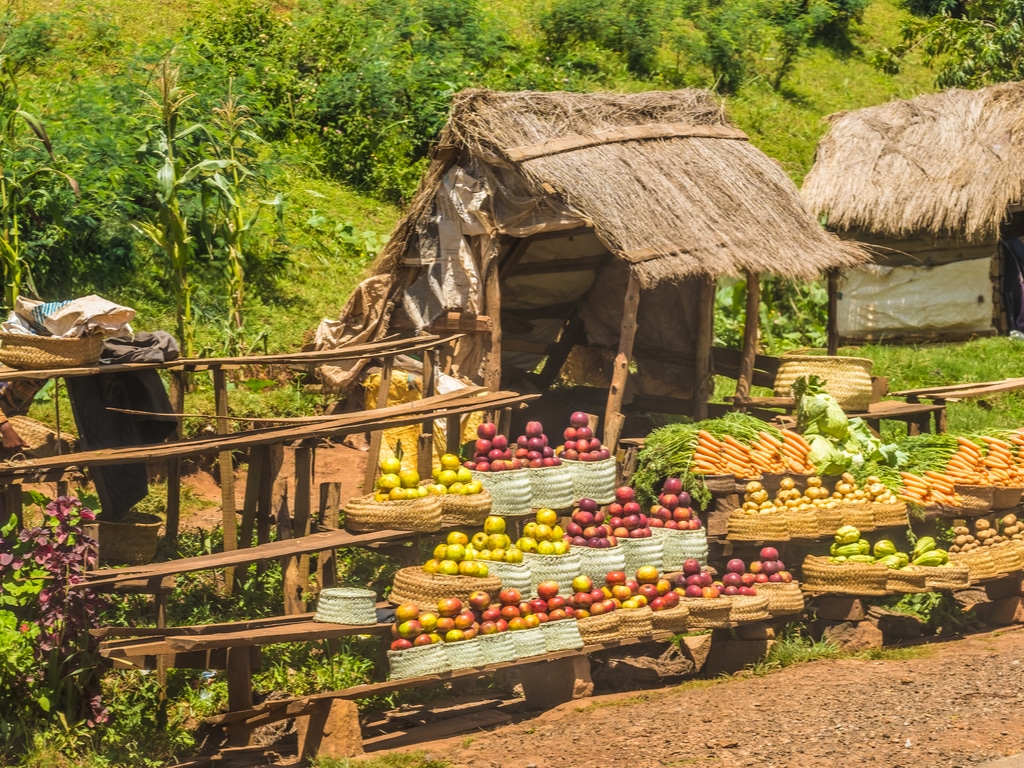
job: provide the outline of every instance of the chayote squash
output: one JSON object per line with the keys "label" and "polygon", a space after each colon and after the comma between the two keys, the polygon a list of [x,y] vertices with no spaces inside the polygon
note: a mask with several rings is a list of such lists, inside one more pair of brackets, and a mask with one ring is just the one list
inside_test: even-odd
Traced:
{"label": "chayote squash", "polygon": [[841,526],[835,533],[835,542],[840,545],[856,543],[860,538],[860,531],[856,528],[852,526]]}
{"label": "chayote squash", "polygon": [[948,554],[943,550],[933,549],[918,556],[912,561],[913,565],[935,567],[945,565],[948,561]]}
{"label": "chayote squash", "polygon": [[929,536],[919,538],[914,547],[912,557],[916,559],[918,557],[926,553],[936,549],[937,545],[935,539]]}
{"label": "chayote squash", "polygon": [[893,542],[884,538],[874,544],[872,552],[876,558],[882,558],[896,554],[896,548]]}

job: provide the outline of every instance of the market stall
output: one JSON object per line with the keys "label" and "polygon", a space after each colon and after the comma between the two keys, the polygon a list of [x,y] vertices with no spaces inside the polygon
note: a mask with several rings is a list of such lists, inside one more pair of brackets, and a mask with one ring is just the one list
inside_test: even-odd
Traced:
{"label": "market stall", "polygon": [[[830,237],[803,208],[795,188],[778,164],[756,149],[726,118],[720,101],[711,92],[695,90],[630,94],[512,93],[468,90],[458,94],[416,198],[374,266],[375,274],[361,285],[336,320],[322,321],[316,340],[321,349],[369,339],[397,328],[467,333],[442,366],[448,373],[495,388],[548,392],[558,380],[573,386],[571,406],[603,415],[599,428],[605,442],[614,448],[628,412],[653,411],[705,415],[716,365],[712,354],[715,281],[720,275],[747,276],[751,288],[743,353],[720,369],[742,379],[741,394],[754,378],[759,274],[769,272],[807,278],[867,260],[858,246]],[[340,389],[351,386],[359,374],[359,365],[323,368],[324,381]],[[548,418],[566,403],[546,412],[549,395],[537,407]]]}

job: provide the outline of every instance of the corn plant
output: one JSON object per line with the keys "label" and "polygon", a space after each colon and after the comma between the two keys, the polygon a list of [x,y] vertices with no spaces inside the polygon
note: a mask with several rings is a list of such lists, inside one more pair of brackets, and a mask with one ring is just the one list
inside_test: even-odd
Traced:
{"label": "corn plant", "polygon": [[226,278],[229,310],[228,331],[228,354],[236,354],[241,351],[244,327],[243,308],[245,296],[246,249],[249,237],[263,209],[269,208],[276,212],[279,225],[283,226],[283,198],[279,192],[272,200],[253,200],[252,193],[266,187],[266,180],[252,164],[255,153],[253,147],[264,142],[255,132],[255,122],[249,117],[248,110],[228,88],[228,95],[221,105],[213,109],[215,149],[226,164],[222,172],[214,173],[205,183],[206,188],[214,193],[216,217],[210,239],[222,242],[226,253]]}
{"label": "corn plant", "polygon": [[41,147],[52,162],[56,160],[51,141],[43,124],[36,116],[20,108],[17,87],[18,64],[0,48],[0,262],[3,272],[5,305],[11,309],[24,287],[36,293],[21,234],[24,220],[34,207],[49,205],[53,199],[49,191],[43,184],[44,177],[55,176],[65,179],[77,195],[80,191],[77,182],[67,174],[47,165],[39,165],[29,158]]}
{"label": "corn plant", "polygon": [[192,305],[193,288],[190,275],[194,243],[182,205],[182,198],[198,178],[211,176],[231,164],[228,160],[202,159],[189,166],[187,152],[179,152],[179,143],[193,134],[207,132],[205,126],[197,123],[179,131],[178,127],[185,105],[196,95],[179,86],[180,72],[165,60],[161,64],[155,81],[156,95],[143,91],[143,95],[161,121],[147,128],[148,142],[139,149],[140,155],[151,159],[156,166],[155,214],[151,220],[134,223],[136,230],[150,239],[165,254],[165,266],[175,304],[178,336],[186,356],[192,356],[195,348],[195,334]]}

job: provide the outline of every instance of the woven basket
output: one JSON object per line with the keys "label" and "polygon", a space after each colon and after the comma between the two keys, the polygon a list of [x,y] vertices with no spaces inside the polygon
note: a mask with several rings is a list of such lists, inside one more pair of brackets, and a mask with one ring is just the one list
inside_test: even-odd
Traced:
{"label": "woven basket", "polygon": [[484,652],[477,637],[455,642],[447,642],[439,644],[444,648],[450,670],[456,670],[484,666],[487,662]]}
{"label": "woven basket", "polygon": [[672,608],[652,612],[652,625],[654,631],[668,631],[676,633],[685,633],[688,629],[689,607],[681,601],[680,604]]}
{"label": "woven basket", "polygon": [[442,523],[443,527],[455,527],[459,526],[474,527],[481,527],[491,512],[492,498],[489,492],[485,489],[482,493],[465,495],[459,494],[446,494],[440,496]]}
{"label": "woven basket", "polygon": [[421,566],[412,566],[398,570],[394,578],[393,587],[388,599],[393,604],[413,603],[422,607],[433,607],[442,599],[452,597],[468,602],[469,596],[476,591],[485,591],[495,601],[502,588],[502,581],[490,574],[486,577],[452,576],[426,573]]}
{"label": "woven basket", "polygon": [[1022,492],[1024,494],[1024,488],[1020,487],[1004,487],[996,486],[993,491],[992,508],[996,510],[1006,510],[1015,508],[1020,504]]}
{"label": "woven basket", "polygon": [[583,642],[587,645],[614,642],[619,639],[619,624],[618,615],[620,611],[616,610],[605,614],[578,619],[577,624]]}
{"label": "woven basket", "polygon": [[162,520],[156,515],[132,512],[128,518],[118,521],[109,521],[97,519],[99,534],[99,557],[106,562],[127,565],[140,565],[150,563],[156,555],[159,529],[163,524]]}
{"label": "woven basket", "polygon": [[949,555],[949,560],[968,569],[971,584],[984,580],[995,578],[999,573],[996,563],[986,548],[978,548],[966,553],[955,553]]}
{"label": "woven basket", "polygon": [[638,569],[643,566],[654,566],[659,572],[663,571],[663,539],[656,537],[652,534],[650,538],[632,539],[619,539],[617,547],[622,548],[625,559],[625,572],[630,575],[635,574]]}
{"label": "woven basket", "polygon": [[688,629],[709,629],[729,627],[731,623],[730,614],[732,607],[732,601],[728,598],[683,598],[680,603],[686,606],[689,612]]}
{"label": "woven basket", "polygon": [[892,593],[921,593],[929,591],[927,584],[926,574],[909,567],[904,569],[890,569],[886,585],[887,590]]}
{"label": "woven basket", "polygon": [[731,604],[729,615],[730,621],[736,623],[746,623],[770,619],[769,604],[769,598],[764,595],[755,595],[753,596],[736,596],[731,598]]}
{"label": "woven basket", "polygon": [[584,644],[576,619],[565,619],[545,623],[540,626],[545,640],[545,647],[548,653],[566,650],[574,650],[582,648]]}
{"label": "woven basket", "polygon": [[926,586],[932,590],[956,590],[965,589],[970,586],[970,573],[967,566],[951,563],[946,565],[937,567],[915,566],[908,566],[910,568],[924,572]]}
{"label": "woven basket", "polygon": [[514,661],[516,657],[516,647],[509,631],[478,635],[477,639],[486,664],[490,665]]}
{"label": "woven basket", "polygon": [[737,481],[736,477],[730,474],[723,475],[703,475],[703,481],[709,492],[715,495],[727,495],[737,493],[736,485]]}
{"label": "woven basket", "polygon": [[653,633],[653,612],[648,605],[633,609],[620,609],[614,612],[618,614],[620,637],[625,638],[649,636]]}
{"label": "woven basket", "polygon": [[708,540],[705,528],[689,531],[683,531],[661,528],[654,528],[651,533],[662,541],[663,551],[662,571],[667,572],[673,572],[681,570],[685,561],[689,559],[697,559],[702,566],[707,565],[708,553]]}
{"label": "woven basket", "polygon": [[63,431],[58,442],[56,431],[40,421],[24,416],[12,416],[9,420],[12,426],[26,446],[12,449],[0,448],[0,460],[7,461],[21,459],[46,458],[61,454],[73,453],[77,448],[77,438],[72,434]]}
{"label": "woven basket", "polygon": [[535,553],[523,553],[524,562],[530,566],[531,572],[532,590],[536,591],[537,585],[545,581],[553,581],[559,584],[559,596],[568,597],[573,594],[571,583],[574,578],[581,574],[581,564],[579,556],[571,551],[563,555],[543,555]]}
{"label": "woven basket", "polygon": [[862,532],[873,531],[876,527],[874,516],[869,504],[852,504],[840,502],[836,508],[840,511],[843,526],[852,526],[857,528]]}
{"label": "woven basket", "polygon": [[608,504],[615,500],[614,490],[616,486],[617,464],[613,457],[605,460],[591,462],[563,460],[563,466],[567,466],[572,474],[574,499],[589,498],[600,504]]}
{"label": "woven basket", "polygon": [[773,616],[777,616],[801,613],[805,606],[805,598],[798,582],[781,583],[773,582],[757,583],[755,587],[758,596],[765,596],[768,601],[767,611]]}
{"label": "woven basket", "polygon": [[530,479],[532,507],[537,508],[562,509],[572,506],[575,500],[572,470],[568,466],[560,465],[551,467],[533,468],[526,470]]}
{"label": "woven basket", "polygon": [[872,399],[871,373],[873,361],[865,358],[824,356],[784,355],[775,378],[774,393],[777,397],[793,397],[792,386],[798,378],[814,374],[824,379],[824,386],[827,391],[845,411],[866,411]]}
{"label": "woven basket", "polygon": [[738,510],[727,519],[727,540],[740,541],[787,541],[790,537],[787,525],[787,516],[781,513],[747,514]]}
{"label": "woven basket", "polygon": [[517,659],[545,654],[547,652],[546,647],[544,634],[540,627],[530,629],[518,630],[509,632],[514,643]]}
{"label": "woven basket", "polygon": [[573,546],[569,550],[578,556],[580,563],[580,572],[598,583],[603,583],[606,575],[613,571],[626,571],[626,565],[625,550],[620,546],[611,547],[602,549],[587,547],[579,547]]}
{"label": "woven basket", "polygon": [[439,674],[450,670],[448,658],[442,643],[432,644],[399,651],[388,651],[387,655],[390,669],[390,679],[397,680]]}
{"label": "woven basket", "polygon": [[530,566],[525,563],[509,563],[501,561],[486,561],[489,571],[488,575],[498,578],[501,582],[502,588],[515,589],[525,594],[531,591],[533,587],[532,572]]}
{"label": "woven basket", "polygon": [[841,510],[837,508],[826,509],[816,508],[813,512],[817,521],[819,536],[827,536],[831,537],[835,532],[839,528],[843,525],[843,516]]}
{"label": "woven basket", "polygon": [[320,590],[314,621],[350,625],[376,625],[376,595],[372,590],[353,588],[330,588]]}
{"label": "woven basket", "polygon": [[817,516],[813,510],[802,511],[787,509],[783,512],[785,517],[788,534],[790,539],[817,539],[819,535],[819,524]]}
{"label": "woven basket", "polygon": [[871,512],[876,527],[891,527],[900,526],[905,527],[909,526],[908,508],[905,503],[870,503],[866,505]]}
{"label": "woven basket", "polygon": [[955,484],[954,489],[963,499],[961,506],[966,509],[973,511],[966,514],[980,514],[988,511],[993,508],[994,495],[995,490],[993,486],[984,486]]}
{"label": "woven basket", "polygon": [[39,370],[43,369],[88,366],[98,363],[104,341],[101,335],[89,335],[76,338],[31,335],[0,332],[0,363],[14,368]]}
{"label": "woven basket", "polygon": [[860,596],[882,596],[887,594],[887,582],[889,569],[882,565],[845,562],[841,563],[830,563],[827,558],[808,556],[803,563],[803,582],[802,587],[805,591],[813,593],[830,593]]}
{"label": "woven basket", "polygon": [[386,530],[396,530],[416,532],[435,532],[442,528],[441,497],[434,495],[429,495],[410,500],[401,500],[378,502],[373,499],[373,494],[350,499],[345,506],[345,527],[352,531],[368,532]]}
{"label": "woven basket", "polygon": [[491,514],[499,516],[516,516],[528,514],[532,508],[531,503],[532,493],[529,475],[526,470],[513,470],[496,472],[483,472],[471,471],[473,479],[480,481],[490,494],[492,498]]}
{"label": "woven basket", "polygon": [[1020,553],[1017,547],[1012,546],[1009,542],[1003,542],[1001,543],[992,545],[988,548],[999,573],[1014,573],[1022,570],[1022,561]]}

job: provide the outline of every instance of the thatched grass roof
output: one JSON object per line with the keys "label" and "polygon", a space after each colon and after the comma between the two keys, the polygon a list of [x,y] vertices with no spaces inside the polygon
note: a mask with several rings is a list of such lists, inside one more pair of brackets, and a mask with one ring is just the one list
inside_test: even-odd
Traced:
{"label": "thatched grass roof", "polygon": [[[798,191],[779,164],[759,151],[726,119],[721,102],[707,91],[691,90],[629,94],[600,93],[588,94],[467,90],[456,95],[440,146],[449,148],[447,163],[462,152],[518,172],[537,196],[553,195],[591,225],[610,251],[630,264],[645,287],[698,275],[735,275],[747,270],[810,278],[829,268],[852,265],[867,259],[858,246],[842,242],[823,230],[803,206]],[[395,233],[399,242],[411,232],[412,222],[425,213],[447,165],[435,159],[407,218]]]}
{"label": "thatched grass roof", "polygon": [[972,91],[952,90],[829,116],[830,129],[818,146],[815,164],[803,183],[802,195],[810,211],[827,217],[830,229],[864,231],[894,237],[925,233],[977,242],[995,239],[1008,205],[1024,199],[1024,83],[1008,83]]}

